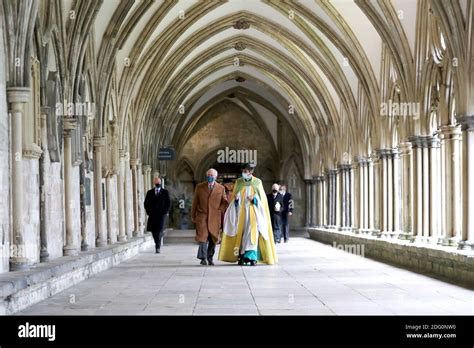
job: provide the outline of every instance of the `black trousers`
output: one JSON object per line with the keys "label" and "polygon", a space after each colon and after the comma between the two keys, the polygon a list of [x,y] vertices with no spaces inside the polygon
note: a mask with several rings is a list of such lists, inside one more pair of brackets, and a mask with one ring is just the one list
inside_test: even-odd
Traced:
{"label": "black trousers", "polygon": [[213,240],[212,236],[209,232],[208,237],[208,241],[206,242],[200,242],[199,245],[198,251],[197,258],[201,260],[211,260],[211,262],[213,258],[215,253],[216,245]]}
{"label": "black trousers", "polygon": [[272,214],[272,220],[271,218],[273,233],[275,242],[279,242],[281,239],[282,232],[281,229],[281,218],[279,214]]}
{"label": "black trousers", "polygon": [[288,220],[284,225],[282,222],[281,226],[281,230],[284,240],[287,241],[289,240],[289,225]]}
{"label": "black trousers", "polygon": [[161,222],[156,226],[157,228],[151,231],[155,244],[156,249],[160,249],[161,248],[164,231],[164,217]]}

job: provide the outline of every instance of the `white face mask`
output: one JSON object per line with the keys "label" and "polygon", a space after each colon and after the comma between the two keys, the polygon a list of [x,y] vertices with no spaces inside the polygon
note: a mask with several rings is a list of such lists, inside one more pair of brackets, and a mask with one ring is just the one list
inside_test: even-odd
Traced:
{"label": "white face mask", "polygon": [[283,195],[285,194],[285,191],[284,190],[280,190],[279,193]]}
{"label": "white face mask", "polygon": [[243,178],[249,180],[247,179],[251,179],[251,174],[243,173],[242,172],[242,176]]}

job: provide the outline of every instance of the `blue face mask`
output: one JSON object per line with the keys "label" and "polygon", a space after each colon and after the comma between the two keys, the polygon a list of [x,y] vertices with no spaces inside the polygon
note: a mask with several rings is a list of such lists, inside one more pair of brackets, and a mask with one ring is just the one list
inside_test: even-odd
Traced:
{"label": "blue face mask", "polygon": [[207,176],[207,179],[208,183],[213,183],[215,181],[215,177],[211,176]]}
{"label": "blue face mask", "polygon": [[247,180],[251,179],[251,175],[246,173],[242,173],[242,177]]}

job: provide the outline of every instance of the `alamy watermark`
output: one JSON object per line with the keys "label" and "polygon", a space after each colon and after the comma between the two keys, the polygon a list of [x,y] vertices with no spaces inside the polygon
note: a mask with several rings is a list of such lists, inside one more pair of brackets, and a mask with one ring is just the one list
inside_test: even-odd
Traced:
{"label": "alamy watermark", "polygon": [[257,164],[257,150],[243,149],[231,149],[228,147],[217,151],[217,163],[250,163],[256,166]]}
{"label": "alamy watermark", "polygon": [[56,116],[69,117],[87,117],[90,119],[94,118],[95,113],[96,109],[95,103],[87,102],[69,102],[65,100],[63,103],[57,103],[55,108],[56,112]]}
{"label": "alamy watermark", "polygon": [[386,116],[395,117],[411,117],[414,119],[418,119],[420,116],[420,102],[393,102],[391,99],[387,102],[382,102],[380,106],[380,115],[384,117]]}
{"label": "alamy watermark", "polygon": [[365,257],[365,245],[363,244],[338,244],[334,240],[333,245],[333,247],[351,254],[363,257]]}

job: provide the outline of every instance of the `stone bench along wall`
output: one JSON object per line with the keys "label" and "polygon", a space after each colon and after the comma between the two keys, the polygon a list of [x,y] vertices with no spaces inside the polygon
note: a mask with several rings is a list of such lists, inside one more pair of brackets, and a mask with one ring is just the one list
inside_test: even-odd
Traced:
{"label": "stone bench along wall", "polygon": [[356,245],[362,246],[356,250],[363,250],[363,256],[405,268],[417,272],[422,273],[456,283],[474,289],[474,255],[468,251],[456,250],[446,247],[412,243],[408,241],[389,239],[382,239],[375,237],[351,234],[339,231],[314,228],[307,228],[311,239],[334,246],[345,245],[343,246]]}

